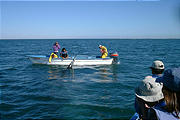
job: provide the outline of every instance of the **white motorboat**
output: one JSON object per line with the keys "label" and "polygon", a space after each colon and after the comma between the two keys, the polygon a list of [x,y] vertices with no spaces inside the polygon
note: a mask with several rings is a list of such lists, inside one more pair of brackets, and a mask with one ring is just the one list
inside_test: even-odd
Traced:
{"label": "white motorboat", "polygon": [[28,57],[32,62],[34,64],[40,64],[55,65],[70,65],[73,61],[73,65],[79,66],[92,65],[110,65],[114,63],[115,59],[114,57],[110,57],[102,58],[94,56],[80,55],[78,55],[74,57],[73,56],[66,59],[58,58],[53,58],[50,64],[49,61],[49,56],[43,55],[28,55]]}

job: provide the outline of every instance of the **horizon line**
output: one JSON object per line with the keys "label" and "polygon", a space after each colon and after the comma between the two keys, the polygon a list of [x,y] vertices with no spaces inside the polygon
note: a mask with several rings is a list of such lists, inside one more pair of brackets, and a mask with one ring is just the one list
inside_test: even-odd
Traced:
{"label": "horizon line", "polygon": [[43,40],[55,39],[53,40],[58,39],[120,39],[118,40],[126,39],[124,40],[129,39],[133,39],[131,40],[136,39],[180,39],[180,38],[2,38],[4,39],[0,38],[0,40],[41,40],[45,39]]}

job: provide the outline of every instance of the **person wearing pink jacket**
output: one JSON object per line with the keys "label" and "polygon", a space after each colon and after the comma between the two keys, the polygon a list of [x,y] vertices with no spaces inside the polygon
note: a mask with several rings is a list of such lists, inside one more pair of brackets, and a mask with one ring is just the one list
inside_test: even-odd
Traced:
{"label": "person wearing pink jacket", "polygon": [[55,54],[58,55],[58,51],[60,48],[60,46],[58,42],[55,42],[54,46],[53,44],[53,49]]}

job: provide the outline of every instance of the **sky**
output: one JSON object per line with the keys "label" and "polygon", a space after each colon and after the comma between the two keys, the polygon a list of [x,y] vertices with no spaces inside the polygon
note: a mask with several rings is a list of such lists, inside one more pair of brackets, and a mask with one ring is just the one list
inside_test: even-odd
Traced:
{"label": "sky", "polygon": [[65,1],[61,0],[52,1],[44,0],[34,1],[36,0],[28,1],[18,1],[14,0],[8,1],[9,0],[4,1],[0,0],[0,10],[1,14],[0,23],[0,39],[50,39],[73,38],[117,38],[122,39],[126,38],[130,39],[145,38],[180,38],[180,0],[116,0],[112,1],[104,0],[98,1],[92,0],[86,1],[88,0],[75,1],[77,0]]}

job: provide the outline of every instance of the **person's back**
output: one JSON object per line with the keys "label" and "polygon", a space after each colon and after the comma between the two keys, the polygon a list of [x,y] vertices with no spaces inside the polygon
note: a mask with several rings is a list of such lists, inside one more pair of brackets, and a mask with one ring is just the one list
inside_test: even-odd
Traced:
{"label": "person's back", "polygon": [[107,50],[108,49],[104,46],[101,47],[101,48],[103,52],[104,53],[108,53]]}
{"label": "person's back", "polygon": [[163,83],[163,87],[162,91],[164,95],[164,99],[166,104],[165,105],[160,107],[158,106],[153,108],[149,110],[148,119],[151,120],[179,120],[180,118],[180,68],[175,68],[177,69],[169,69],[165,71],[163,76],[156,79],[157,82],[161,82]]}
{"label": "person's back", "polygon": [[101,45],[99,45],[99,47],[101,51],[102,55],[101,54],[101,58],[106,58],[108,56],[108,52],[106,47]]}

